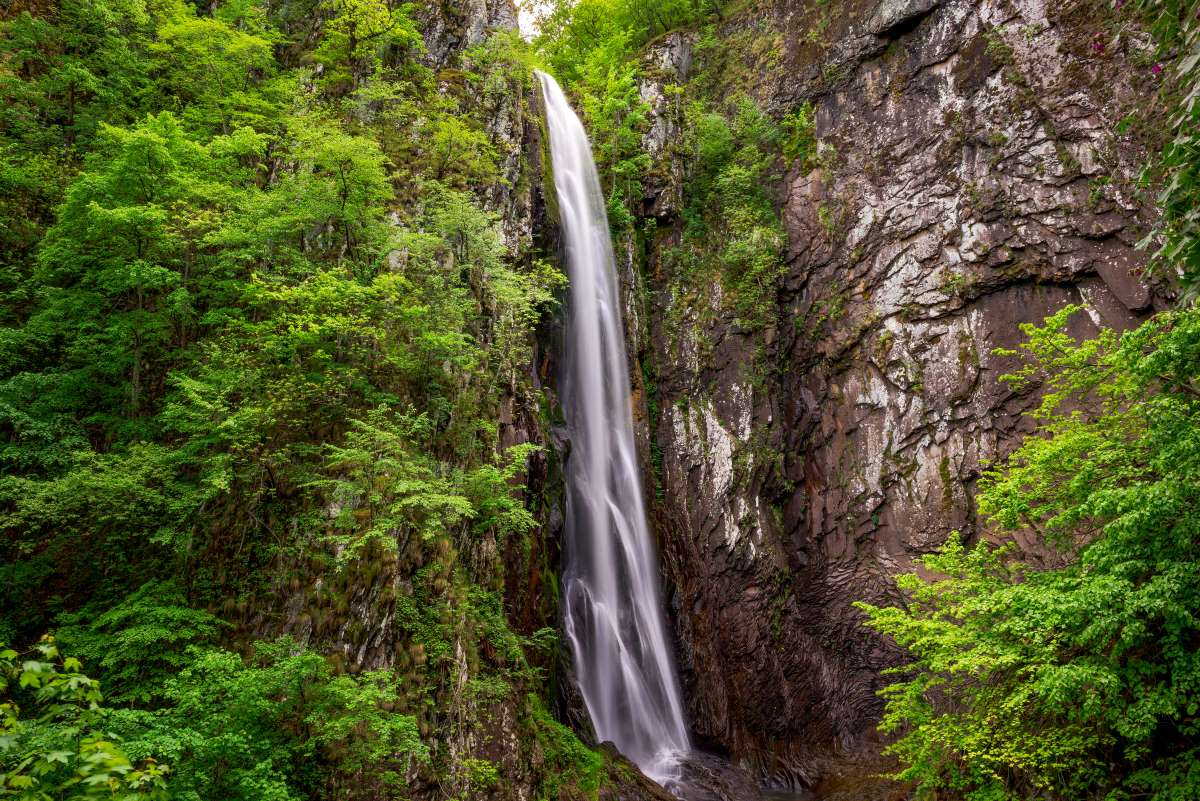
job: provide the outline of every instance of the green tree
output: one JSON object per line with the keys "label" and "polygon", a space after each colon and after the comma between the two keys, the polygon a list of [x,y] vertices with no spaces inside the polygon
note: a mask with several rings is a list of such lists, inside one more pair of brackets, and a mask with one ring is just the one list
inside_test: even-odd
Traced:
{"label": "green tree", "polygon": [[34,17],[27,11],[3,23],[0,50],[4,56],[0,61],[0,95],[5,101],[0,113],[7,139],[41,151],[59,145],[85,145],[99,129],[101,121],[117,123],[129,120],[145,78],[146,63],[142,49],[149,34],[150,16],[143,0],[62,0],[50,15]]}
{"label": "green tree", "polygon": [[[145,428],[145,417],[153,408],[153,397],[182,348],[195,337],[194,310],[207,277],[202,238],[213,228],[214,213],[234,196],[229,186],[213,179],[219,170],[235,176],[244,172],[220,156],[219,148],[199,145],[188,139],[174,117],[165,112],[129,130],[104,126],[88,171],[72,186],[53,226],[41,244],[36,275],[43,295],[39,307],[20,330],[6,330],[3,345],[11,362],[58,365],[52,371],[18,373],[0,387],[0,392],[12,398],[10,409],[33,409],[43,420],[67,414],[91,429],[88,434],[105,442]],[[18,431],[25,428],[18,419],[11,422]]]}
{"label": "green tree", "polygon": [[408,4],[393,5],[380,0],[321,0],[321,10],[329,16],[324,31],[324,39],[313,55],[323,67],[321,81],[328,91],[338,95],[348,92],[364,79],[372,75],[382,66],[386,55],[405,57],[422,48],[422,39],[408,13]]}
{"label": "green tree", "polygon": [[61,615],[57,639],[79,658],[98,667],[103,673],[110,700],[120,703],[149,703],[155,701],[166,680],[190,663],[189,648],[215,640],[221,622],[209,612],[190,608],[176,582],[167,580],[160,582],[148,582],[113,607],[100,610],[95,603],[80,610]]}
{"label": "green tree", "polygon": [[[21,654],[0,644],[0,795],[22,801],[48,801],[62,799],[164,799],[169,768],[147,755],[134,764],[118,742],[102,729],[105,712],[98,682],[84,675],[78,658],[61,658],[53,638],[45,638],[35,647],[36,658],[20,659]],[[36,709],[36,716],[27,713],[29,705]],[[28,704],[24,710],[17,701]]]}
{"label": "green tree", "polygon": [[174,766],[167,785],[172,797],[180,799],[290,800],[306,798],[339,781],[392,781],[402,776],[412,761],[426,761],[430,757],[411,716],[392,713],[386,708],[397,695],[397,678],[388,672],[370,672],[358,677],[337,676],[324,658],[285,639],[271,643],[257,643],[250,661],[224,650],[194,650],[186,667],[163,685],[164,707],[154,714],[130,709],[108,713],[106,725],[123,734],[129,753],[153,752],[168,755]]}
{"label": "green tree", "polygon": [[1035,571],[983,543],[969,551],[956,541],[923,563],[941,579],[903,578],[900,585],[912,595],[907,609],[863,606],[873,627],[892,636],[914,654],[914,664],[895,671],[905,678],[888,687],[884,731],[902,734],[891,750],[906,765],[900,776],[917,782],[924,797],[946,789],[979,801],[1036,797],[1180,800],[1200,793],[1200,618],[1200,508],[1200,313],[1192,309],[1162,314],[1121,338],[1108,331],[1095,340],[1076,342],[1064,330],[1073,306],[1049,318],[1044,327],[1026,326],[1025,367],[1008,378],[1018,386],[1039,379],[1047,391],[1036,415],[1040,430],[980,483],[979,510],[1005,528],[1028,528],[1075,558],[1067,568]]}
{"label": "green tree", "polygon": [[158,11],[163,15],[154,39],[146,48],[156,71],[155,90],[161,97],[160,106],[179,114],[189,128],[206,133],[230,133],[236,128],[246,126],[261,130],[269,128],[278,120],[278,110],[271,97],[271,79],[275,66],[272,52],[273,38],[266,30],[262,34],[248,33],[217,18],[197,17],[191,6],[178,2]]}

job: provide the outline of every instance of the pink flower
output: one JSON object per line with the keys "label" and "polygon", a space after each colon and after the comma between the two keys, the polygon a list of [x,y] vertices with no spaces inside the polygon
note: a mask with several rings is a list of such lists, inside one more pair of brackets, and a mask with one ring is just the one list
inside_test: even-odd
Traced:
{"label": "pink flower", "polygon": [[1105,47],[1102,33],[1096,33],[1091,46],[1094,53],[1102,53]]}
{"label": "pink flower", "polygon": [[1156,76],[1161,74],[1163,70],[1162,63],[1155,63],[1151,69],[1151,73]]}

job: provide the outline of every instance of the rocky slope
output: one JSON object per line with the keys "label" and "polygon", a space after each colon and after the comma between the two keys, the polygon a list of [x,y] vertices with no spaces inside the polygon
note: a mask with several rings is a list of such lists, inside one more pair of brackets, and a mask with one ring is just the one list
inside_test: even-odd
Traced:
{"label": "rocky slope", "polygon": [[1132,326],[1153,309],[1157,297],[1138,277],[1148,204],[1135,186],[1146,144],[1119,124],[1133,111],[1153,104],[1149,42],[1132,29],[1112,37],[1107,3],[1026,0],[864,0],[838,4],[781,2],[744,9],[722,24],[752,93],[777,116],[807,100],[814,104],[819,153],[814,170],[789,172],[776,191],[788,237],[786,276],[777,296],[782,324],[763,333],[741,331],[721,309],[720,287],[694,288],[708,301],[675,309],[665,250],[679,234],[678,205],[688,163],[672,144],[682,123],[666,86],[689,81],[694,37],[677,33],[658,43],[648,56],[642,95],[656,113],[644,148],[658,160],[644,206],[660,232],[640,268],[625,275],[633,299],[640,279],[649,284],[648,314],[633,304],[629,334],[647,372],[657,375],[656,415],[646,426],[662,457],[657,517],[673,599],[685,689],[697,732],[769,781],[810,786],[849,755],[872,752],[881,670],[901,661],[894,647],[863,628],[852,601],[899,601],[892,578],[956,530],[982,537],[971,496],[984,465],[1015,447],[1034,397],[1015,393],[998,379],[1014,365],[992,352],[1020,341],[1020,323],[1036,322],[1068,303],[1084,304],[1075,333]]}

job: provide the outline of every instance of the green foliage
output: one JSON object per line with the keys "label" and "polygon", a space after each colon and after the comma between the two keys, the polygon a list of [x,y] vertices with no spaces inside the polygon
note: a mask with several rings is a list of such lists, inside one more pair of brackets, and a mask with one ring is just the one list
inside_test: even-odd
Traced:
{"label": "green foliage", "polygon": [[[566,282],[558,271],[518,247],[491,211],[520,153],[489,126],[531,87],[532,50],[515,34],[493,34],[435,75],[409,5],[369,0],[225,0],[199,6],[174,0],[65,0],[0,22],[0,540],[0,637],[23,643],[50,629],[96,672],[121,708],[90,711],[123,745],[97,749],[94,761],[142,765],[150,754],[170,757],[170,794],[180,799],[351,798],[405,795],[408,774],[461,791],[462,766],[447,765],[441,743],[464,725],[457,654],[468,654],[466,687],[498,702],[545,690],[543,647],[509,628],[502,552],[526,552],[535,521],[521,484],[535,446],[509,446],[499,420],[539,407],[530,362],[533,331]],[[356,580],[369,589],[372,612],[395,609],[397,673],[365,672],[344,646],[362,633],[348,611]],[[312,651],[289,642],[249,645],[262,631],[278,631],[284,599],[298,601]],[[38,728],[21,716],[23,756],[68,733],[58,722]],[[481,793],[498,777],[481,761],[465,772]]]}
{"label": "green foliage", "polygon": [[546,800],[560,798],[565,787],[573,786],[589,795],[594,794],[601,784],[605,769],[605,762],[603,756],[583,745],[573,731],[554,719],[539,697],[531,695],[526,698],[532,735],[541,746],[548,760],[555,768],[539,789],[539,797]]}
{"label": "green foliage", "polygon": [[489,760],[469,758],[463,761],[468,774],[468,780],[471,790],[478,793],[486,792],[500,783],[500,776],[497,766]]}
{"label": "green foliage", "polygon": [[358,677],[336,676],[324,658],[285,639],[274,643],[257,643],[251,661],[224,650],[194,650],[186,667],[163,685],[164,708],[154,713],[131,710],[110,712],[106,724],[123,735],[129,753],[159,753],[167,756],[175,767],[167,787],[174,799],[301,799],[326,785],[374,779],[391,782],[404,773],[411,762],[428,760],[428,748],[420,741],[413,717],[392,713],[387,708],[396,694],[397,677],[386,672],[368,672]]}
{"label": "green foliage", "polygon": [[[83,674],[80,659],[61,659],[53,639],[45,638],[37,647],[40,658],[17,661],[17,652],[0,648],[0,791],[6,796],[31,801],[60,798],[302,799],[328,788],[331,797],[353,797],[356,783],[398,784],[413,763],[428,763],[430,751],[420,738],[415,717],[393,712],[400,677],[384,670],[357,676],[337,675],[324,658],[287,640],[256,644],[252,661],[225,650],[191,648],[167,658],[175,672],[139,675],[138,687],[156,683],[148,695],[158,700],[154,711],[103,707],[98,682]],[[81,639],[94,648],[166,640],[174,647],[185,635],[169,637],[137,622],[105,641],[103,631]],[[142,590],[95,628],[118,628],[120,615],[146,607],[152,591]],[[117,655],[115,676],[138,661],[138,653]],[[151,755],[168,756],[173,768],[156,761]],[[36,715],[22,710],[27,698]]]}
{"label": "green foliage", "polygon": [[[95,426],[102,439],[143,435],[148,393],[171,366],[194,313],[195,296],[208,290],[205,271],[190,270],[213,216],[211,210],[230,199],[230,187],[214,180],[216,175],[242,175],[221,151],[227,144],[224,138],[207,147],[188,140],[175,118],[165,112],[128,130],[102,126],[90,168],[74,183],[41,245],[33,280],[38,283],[42,300],[21,329],[4,332],[2,353],[5,363],[38,362],[55,365],[53,370],[17,373],[2,389],[14,413],[49,421],[65,417],[77,419],[75,441],[82,441],[82,426]],[[50,422],[51,432],[38,431],[32,420],[9,419],[16,431],[27,429],[54,447],[64,440],[59,428],[67,423]],[[47,466],[60,458],[48,453],[35,459]],[[39,450],[21,448],[26,459]]]}
{"label": "green foliage", "polygon": [[339,558],[343,563],[357,556],[363,547],[373,544],[404,550],[410,535],[426,541],[455,532],[464,521],[474,521],[474,530],[494,530],[502,534],[526,532],[537,523],[512,493],[512,486],[535,446],[518,446],[510,450],[501,466],[486,464],[468,473],[446,469],[428,457],[421,447],[431,439],[429,418],[412,412],[397,417],[382,406],[370,412],[367,420],[355,421],[344,446],[330,446],[329,470],[338,477],[317,482],[327,489],[332,507],[337,510],[334,522]]}
{"label": "green foliage", "polygon": [[890,635],[912,652],[916,662],[900,672],[908,677],[885,690],[888,703],[883,729],[903,735],[892,749],[906,766],[901,777],[917,781],[926,796],[945,788],[971,799],[1066,798],[1189,798],[1200,792],[1200,653],[1200,566],[1195,547],[1200,535],[1200,314],[1194,309],[1165,313],[1121,337],[1106,331],[1097,339],[1078,343],[1065,331],[1073,306],[1049,318],[1044,327],[1026,326],[1025,364],[1007,379],[1020,386],[1038,379],[1047,391],[1034,415],[1040,427],[1005,464],[986,473],[979,496],[980,511],[1006,528],[1027,528],[1075,556],[1068,568],[1036,572],[983,543],[969,551],[955,539],[923,565],[943,578],[929,582],[910,575],[900,585],[912,594],[908,609],[863,606],[873,627]]}
{"label": "green foliage", "polygon": [[219,630],[219,620],[206,611],[189,608],[176,582],[148,582],[117,605],[105,610],[98,610],[93,606],[61,616],[58,639],[78,658],[103,670],[110,700],[123,703],[154,701],[164,682],[192,661],[187,649],[197,644],[213,641]]}
{"label": "green foliage", "polygon": [[[339,544],[351,546],[339,548],[339,559],[354,558],[362,546],[379,540],[395,543],[398,531],[402,543],[411,532],[425,541],[454,530],[460,522],[475,515],[469,500],[458,492],[455,480],[439,475],[437,468],[415,445],[428,436],[429,424],[425,416],[403,416],[396,420],[389,419],[386,409],[374,410],[370,421],[357,421],[348,436],[346,447],[332,447],[330,469],[340,477],[328,481],[331,500],[338,513],[335,524],[339,529],[354,531],[353,541],[339,536]],[[371,526],[366,532],[358,533],[358,520],[363,517],[370,521]]]}
{"label": "green foliage", "polygon": [[247,32],[218,18],[197,17],[188,6],[175,2],[157,10],[163,15],[154,40],[146,47],[155,75],[154,90],[162,95],[162,107],[180,111],[188,127],[207,133],[228,133],[241,126],[265,127],[277,112],[266,89],[274,70],[271,36]]}
{"label": "green foliage", "polygon": [[0,643],[0,795],[22,801],[48,801],[62,799],[167,799],[165,789],[170,768],[147,755],[133,762],[122,745],[103,729],[105,714],[98,682],[82,673],[82,664],[75,657],[62,658],[52,638],[45,638],[36,646],[34,658],[21,659],[21,655]]}
{"label": "green foliage", "polygon": [[817,154],[817,144],[815,134],[814,108],[811,103],[805,102],[785,116],[780,122],[783,137],[781,147],[783,155],[803,173],[811,169],[812,163]]}
{"label": "green foliage", "polygon": [[[323,657],[288,640],[257,644],[250,662],[229,651],[192,648],[172,662],[177,671],[140,679],[159,682],[151,694],[158,702],[154,711],[103,707],[98,682],[83,674],[78,658],[60,659],[54,640],[47,638],[36,647],[41,657],[18,662],[15,650],[0,650],[0,787],[5,796],[30,801],[56,798],[303,799],[328,790],[330,797],[353,797],[355,783],[398,784],[413,763],[428,763],[430,750],[420,739],[415,718],[393,712],[400,678],[387,671],[366,672],[359,676],[337,675]],[[126,643],[146,629],[139,623],[122,632]],[[16,701],[29,698],[38,714],[26,714]],[[125,608],[145,603],[146,592],[140,592]],[[172,767],[157,762],[151,755],[168,756]]]}
{"label": "green foliage", "polygon": [[556,0],[541,18],[538,45],[546,53],[549,66],[564,80],[571,83],[591,73],[598,74],[629,61],[637,51],[654,37],[674,29],[692,25],[719,13],[722,3],[714,0]]}
{"label": "green foliage", "polygon": [[1,114],[6,140],[40,152],[85,144],[98,129],[100,121],[127,122],[146,79],[148,59],[144,49],[150,34],[151,16],[143,0],[63,0],[50,14],[34,16],[27,11],[4,21],[0,44],[4,57],[0,59],[0,96],[5,100]]}
{"label": "green foliage", "polygon": [[[496,149],[464,101],[442,94],[414,58],[421,45],[405,9],[364,2],[332,2],[313,57],[325,65],[323,94],[303,91],[304,73],[277,60],[291,29],[275,27],[265,8],[250,1],[224,5],[210,18],[176,2],[141,11],[139,28],[102,28],[95,36],[152,71],[123,73],[150,83],[140,102],[155,112],[126,127],[93,126],[89,151],[30,262],[15,267],[7,327],[0,330],[0,457],[5,463],[0,521],[12,535],[8,560],[23,593],[46,578],[37,563],[80,578],[62,603],[71,608],[93,589],[90,553],[117,547],[114,580],[152,553],[162,572],[246,542],[246,530],[209,524],[236,508],[246,523],[278,518],[280,499],[299,489],[289,513],[313,521],[309,509],[339,480],[337,450],[358,449],[377,408],[425,420],[425,436],[408,444],[426,475],[458,474],[482,525],[522,531],[530,525],[502,483],[516,478],[523,452],[508,461],[496,454],[493,409],[498,393],[518,382],[527,337],[563,279],[542,264],[517,270],[498,235],[498,222],[467,189],[486,188],[496,177]],[[495,83],[506,70],[525,66],[513,40],[475,49],[471,83]],[[32,60],[70,34],[45,20],[22,17],[9,24],[25,32],[13,42]],[[62,98],[14,72],[3,86],[52,105]],[[86,13],[105,20],[99,8],[65,6],[64,21]],[[393,210],[397,184],[413,195],[403,214]],[[444,520],[447,526],[477,516],[463,507]],[[11,137],[7,144],[26,149],[51,145]],[[407,128],[420,135],[399,142],[393,132]],[[21,186],[28,176],[14,165],[11,179]],[[388,525],[378,521],[365,529],[383,535]],[[46,624],[20,623],[27,634]]]}
{"label": "green foliage", "polygon": [[420,48],[421,36],[408,15],[408,6],[401,5],[394,8],[381,0],[323,0],[319,4],[320,10],[328,15],[323,41],[313,54],[313,58],[324,67],[321,78],[322,86],[336,95],[348,92],[364,77],[374,75],[383,65],[384,55],[390,50],[412,53]]}
{"label": "green foliage", "polygon": [[648,107],[641,99],[636,80],[636,69],[630,64],[623,64],[609,69],[595,87],[585,83],[581,103],[595,155],[609,189],[609,210],[614,213],[610,223],[615,231],[626,230],[633,220],[626,210],[641,198],[643,178],[652,161],[641,149],[642,134],[647,119]]}
{"label": "green foliage", "polygon": [[[77,452],[71,468],[48,479],[17,475],[0,478],[1,524],[11,535],[5,542],[6,563],[2,572],[10,579],[9,589],[0,600],[0,612],[14,634],[46,626],[48,612],[84,603],[91,592],[107,582],[132,584],[147,577],[137,566],[140,555],[185,537],[186,525],[202,499],[176,472],[177,456],[163,446],[139,444],[117,453]],[[70,583],[48,593],[47,584],[56,585],[56,575],[70,576]]]}
{"label": "green foliage", "polygon": [[[1175,27],[1186,10],[1175,8],[1162,11],[1158,18],[1159,38],[1179,47],[1178,62],[1172,66],[1182,96],[1171,119],[1173,137],[1164,149],[1161,166],[1166,177],[1158,199],[1164,215],[1159,231],[1163,243],[1156,255],[1162,264],[1176,267],[1182,272],[1192,300],[1200,287],[1200,24],[1193,18],[1187,27]],[[1169,6],[1185,6],[1189,4],[1170,3]]]}
{"label": "green foliage", "polygon": [[778,126],[747,98],[738,103],[732,121],[698,103],[693,103],[688,110],[687,146],[691,154],[692,174],[686,191],[685,226],[681,245],[669,254],[679,267],[681,280],[688,286],[704,286],[703,276],[717,276],[731,298],[738,325],[753,331],[775,323],[777,315],[775,296],[783,266],[782,253],[786,238],[768,190],[770,174],[776,169],[782,135]]}

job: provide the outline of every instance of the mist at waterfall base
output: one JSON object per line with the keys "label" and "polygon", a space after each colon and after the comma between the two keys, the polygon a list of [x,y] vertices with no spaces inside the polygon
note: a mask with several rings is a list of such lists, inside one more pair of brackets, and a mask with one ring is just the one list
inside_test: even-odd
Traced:
{"label": "mist at waterfall base", "polygon": [[633,435],[627,361],[614,259],[603,194],[585,130],[553,77],[538,72],[543,93],[554,182],[570,283],[561,396],[571,445],[565,467],[567,492],[563,594],[564,625],[572,652],[578,684],[599,741],[610,741],[648,776],[666,785],[676,778],[680,761],[691,749],[663,614],[656,559],[647,523]]}

